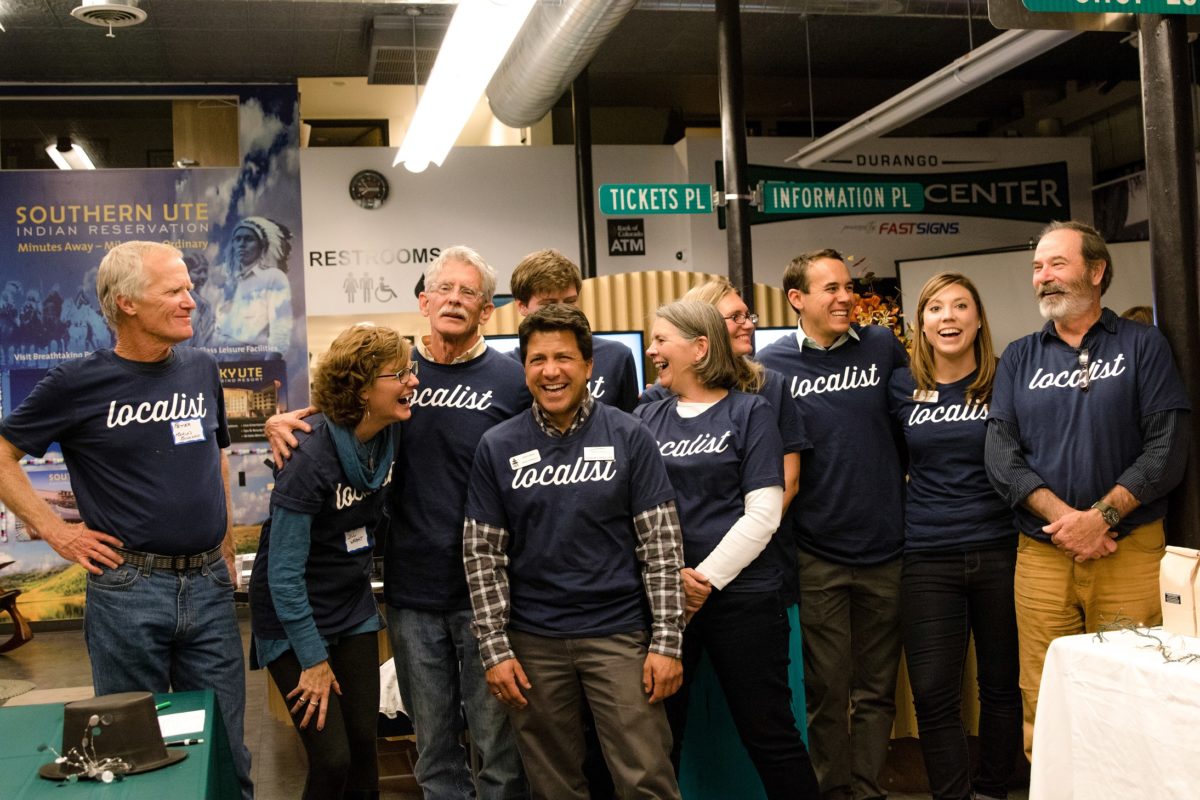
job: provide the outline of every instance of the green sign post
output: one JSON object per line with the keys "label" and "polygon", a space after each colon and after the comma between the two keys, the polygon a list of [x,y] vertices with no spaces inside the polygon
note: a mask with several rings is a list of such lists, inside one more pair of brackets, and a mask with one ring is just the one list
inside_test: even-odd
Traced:
{"label": "green sign post", "polygon": [[600,186],[598,191],[601,213],[608,216],[619,216],[661,214],[706,214],[712,212],[712,187],[707,184],[605,184]]}
{"label": "green sign post", "polygon": [[917,213],[923,210],[925,201],[922,185],[918,183],[839,182],[795,182],[763,181],[762,186],[762,211],[768,214],[815,215],[878,213]]}
{"label": "green sign post", "polygon": [[1103,14],[1112,13],[1171,15],[1175,14],[1200,15],[1200,0],[1022,0],[1024,7],[1033,12],[1055,12]]}

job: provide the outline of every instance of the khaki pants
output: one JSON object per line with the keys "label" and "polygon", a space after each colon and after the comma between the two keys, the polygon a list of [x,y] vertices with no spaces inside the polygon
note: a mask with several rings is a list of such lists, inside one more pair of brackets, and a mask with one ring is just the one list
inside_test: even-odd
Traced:
{"label": "khaki pants", "polygon": [[1057,637],[1097,631],[1102,624],[1126,619],[1140,625],[1157,625],[1161,623],[1158,576],[1165,543],[1163,523],[1159,520],[1141,526],[1119,541],[1116,552],[1104,558],[1079,563],[1053,545],[1022,535],[1019,542],[1014,586],[1020,656],[1020,686],[1023,700],[1024,746],[1027,759],[1032,757],[1033,728],[1045,655],[1051,641]]}
{"label": "khaki pants", "polygon": [[521,709],[506,708],[517,738],[532,796],[536,800],[589,800],[589,790],[583,773],[584,733],[581,712],[584,696],[593,713],[597,735],[618,796],[626,800],[679,800],[680,795],[670,757],[672,739],[663,703],[650,705],[642,689],[642,671],[647,652],[648,634],[641,632],[590,638],[557,639],[509,629],[510,642],[533,688],[525,691],[529,704]]}

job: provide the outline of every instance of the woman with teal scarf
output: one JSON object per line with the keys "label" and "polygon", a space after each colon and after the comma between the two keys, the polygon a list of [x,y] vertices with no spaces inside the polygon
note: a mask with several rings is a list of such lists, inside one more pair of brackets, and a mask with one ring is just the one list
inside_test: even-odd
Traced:
{"label": "woman with teal scarf", "polygon": [[264,523],[250,583],[253,641],[252,666],[266,665],[290,710],[310,762],[303,798],[377,798],[376,723],[379,690],[377,636],[382,624],[370,586],[374,528],[384,509],[385,486],[389,485],[400,421],[411,417],[410,400],[418,381],[408,342],[390,329],[363,324],[344,331],[335,340],[313,376],[312,401],[319,413],[306,419],[312,432],[295,432],[300,444],[277,476],[271,499],[271,517]]}

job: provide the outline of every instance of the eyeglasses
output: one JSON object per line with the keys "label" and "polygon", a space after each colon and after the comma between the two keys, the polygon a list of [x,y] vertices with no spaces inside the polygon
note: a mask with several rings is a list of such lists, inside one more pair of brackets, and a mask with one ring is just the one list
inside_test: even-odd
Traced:
{"label": "eyeglasses", "polygon": [[381,378],[393,378],[399,381],[403,381],[410,375],[417,377],[419,373],[419,362],[412,361],[409,366],[394,373],[385,373],[378,376]]}
{"label": "eyeglasses", "polygon": [[1081,391],[1087,392],[1090,386],[1089,353],[1088,349],[1085,347],[1078,350],[1078,365],[1081,371],[1080,386]]}
{"label": "eyeglasses", "polygon": [[741,325],[748,321],[752,325],[757,326],[759,319],[759,315],[752,313],[748,313],[738,312],[731,315],[725,316],[724,319],[732,322],[736,325]]}
{"label": "eyeglasses", "polygon": [[440,283],[431,287],[427,287],[427,291],[441,295],[449,295],[457,291],[459,296],[473,303],[482,300],[483,296],[482,291],[468,286],[456,285],[449,283]]}

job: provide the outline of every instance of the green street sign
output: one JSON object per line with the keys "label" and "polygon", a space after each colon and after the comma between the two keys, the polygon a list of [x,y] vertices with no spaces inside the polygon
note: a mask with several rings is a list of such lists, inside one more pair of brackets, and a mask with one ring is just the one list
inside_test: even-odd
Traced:
{"label": "green street sign", "polygon": [[828,182],[793,182],[763,181],[762,186],[762,212],[769,214],[785,214],[796,215],[811,214],[916,213],[924,209],[925,199],[922,184],[913,182],[895,183],[863,182],[838,183]]}
{"label": "green street sign", "polygon": [[652,214],[704,214],[712,212],[712,187],[707,184],[603,184],[599,188],[600,213],[610,216],[645,215]]}
{"label": "green street sign", "polygon": [[1173,14],[1196,15],[1200,14],[1200,0],[1022,0],[1024,7],[1033,12],[1060,12],[1098,14],[1149,14],[1168,15]]}

